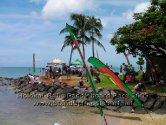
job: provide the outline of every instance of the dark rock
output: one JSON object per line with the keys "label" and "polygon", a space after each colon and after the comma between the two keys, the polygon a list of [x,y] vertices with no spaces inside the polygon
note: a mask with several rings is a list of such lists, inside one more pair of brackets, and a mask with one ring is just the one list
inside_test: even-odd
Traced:
{"label": "dark rock", "polygon": [[86,105],[92,107],[96,107],[97,105],[95,99],[94,101],[88,102],[87,101]]}
{"label": "dark rock", "polygon": [[149,93],[148,96],[150,98],[157,98],[159,96],[157,94]]}
{"label": "dark rock", "polygon": [[33,84],[32,87],[33,92],[34,91],[38,89],[38,88],[37,84]]}
{"label": "dark rock", "polygon": [[160,96],[160,101],[164,102],[165,100],[166,102],[166,97],[164,96]]}
{"label": "dark rock", "polygon": [[24,93],[31,93],[32,92],[32,88],[27,88],[27,89],[22,92]]}
{"label": "dark rock", "polygon": [[80,90],[80,87],[76,86],[72,89],[74,89],[74,91],[76,91]]}
{"label": "dark rock", "polygon": [[55,92],[54,94],[56,95],[60,95],[62,93],[62,89],[60,88],[58,88]]}
{"label": "dark rock", "polygon": [[111,90],[118,96],[119,94],[119,96],[123,95],[127,95],[126,94],[124,91],[116,89],[117,90]]}
{"label": "dark rock", "polygon": [[162,104],[161,109],[166,110],[166,99],[163,103],[163,106]]}
{"label": "dark rock", "polygon": [[100,100],[100,105],[101,107],[105,107],[106,106],[106,102],[104,100]]}
{"label": "dark rock", "polygon": [[45,90],[45,86],[42,84],[34,84],[33,86],[33,90],[38,90],[39,92],[43,92]]}
{"label": "dark rock", "polygon": [[160,108],[162,104],[162,102],[160,101],[156,101],[153,107],[153,111],[154,111]]}
{"label": "dark rock", "polygon": [[130,106],[129,105],[131,106],[133,103],[133,101],[131,97],[127,96],[124,98],[124,102],[126,106]]}
{"label": "dark rock", "polygon": [[117,97],[113,99],[113,103],[119,105],[121,104],[121,106],[124,106],[125,102],[125,98],[119,97]]}
{"label": "dark rock", "polygon": [[166,97],[158,97],[153,107],[153,111],[158,110],[156,109],[162,108],[160,107],[164,104],[165,98]]}
{"label": "dark rock", "polygon": [[86,90],[87,92],[91,93],[87,90],[85,89],[87,88],[79,88],[76,90],[75,88],[74,91],[75,91],[79,94],[83,94]]}
{"label": "dark rock", "polygon": [[152,109],[153,106],[156,100],[157,99],[155,99],[151,97],[150,98],[149,97],[147,101],[144,105],[144,107],[148,109]]}
{"label": "dark rock", "polygon": [[87,98],[85,97],[81,98],[78,98],[76,101],[76,103],[80,104],[85,105],[87,101]]}
{"label": "dark rock", "polygon": [[108,99],[104,99],[103,101],[105,101],[106,105],[106,106],[110,106],[112,104],[113,100],[112,98]]}
{"label": "dark rock", "polygon": [[0,86],[5,86],[10,84],[11,83],[9,79],[5,78],[1,78],[0,81]]}
{"label": "dark rock", "polygon": [[64,87],[61,93],[62,94],[75,93],[75,91],[73,87],[67,86],[65,87]]}
{"label": "dark rock", "polygon": [[15,93],[19,93],[24,92],[20,89],[16,89],[15,92]]}
{"label": "dark rock", "polygon": [[87,90],[88,92],[93,93],[93,89],[90,87],[88,87]]}
{"label": "dark rock", "polygon": [[[45,86],[44,87],[44,91],[47,91],[53,86],[42,84],[41,85]],[[39,84],[39,85],[40,85],[41,84]]]}
{"label": "dark rock", "polygon": [[99,96],[101,99],[105,99],[109,97],[108,96],[110,97],[111,95],[109,91],[105,89],[104,89],[99,92]]}
{"label": "dark rock", "polygon": [[121,106],[123,107],[119,108],[119,111],[122,112],[126,112],[131,113],[132,109],[132,107],[130,106]]}
{"label": "dark rock", "polygon": [[148,97],[148,95],[143,93],[138,96],[140,97],[138,97],[141,102],[145,103],[147,101]]}
{"label": "dark rock", "polygon": [[120,106],[106,106],[105,108],[110,110],[113,111],[118,111],[119,107]]}
{"label": "dark rock", "polygon": [[158,109],[154,111],[155,113],[160,114],[166,114],[166,110],[164,110],[161,108],[162,109]]}
{"label": "dark rock", "polygon": [[37,91],[39,90],[33,90],[35,91],[32,90],[30,94],[34,95],[40,92]]}
{"label": "dark rock", "polygon": [[23,88],[27,86],[27,84],[26,83],[22,83],[20,86],[20,88]]}
{"label": "dark rock", "polygon": [[141,114],[146,114],[147,113],[144,108],[137,107],[134,109],[134,113]]}
{"label": "dark rock", "polygon": [[90,93],[90,96],[87,96],[87,100],[88,102],[92,102],[95,101],[95,97],[93,93]]}
{"label": "dark rock", "polygon": [[52,86],[52,88],[51,86],[47,92],[52,93],[53,94],[56,90],[56,88]]}

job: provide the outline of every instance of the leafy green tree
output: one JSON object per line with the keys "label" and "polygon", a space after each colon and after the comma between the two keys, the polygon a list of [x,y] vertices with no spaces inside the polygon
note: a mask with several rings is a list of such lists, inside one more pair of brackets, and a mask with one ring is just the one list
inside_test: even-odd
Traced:
{"label": "leafy green tree", "polygon": [[133,23],[128,25],[126,25],[118,29],[114,36],[111,40],[111,44],[116,46],[117,51],[118,53],[126,51],[134,55],[146,55],[147,57],[154,56],[159,56],[163,58],[165,58],[166,56],[166,29],[165,31],[166,25],[166,19],[165,2],[162,2],[162,3],[157,0],[152,0],[151,6],[149,8],[145,13],[135,13],[134,15],[134,19],[137,20]]}
{"label": "leafy green tree", "polygon": [[136,62],[140,67],[141,70],[141,66],[145,64],[143,63],[145,63],[143,58],[141,57],[139,57],[137,62]]}
{"label": "leafy green tree", "polygon": [[[166,67],[161,63],[166,62],[166,29],[166,1],[164,0],[151,0],[151,5],[146,12],[142,13],[135,13],[133,17],[134,17],[135,21],[134,23],[127,25],[124,26],[119,28],[113,37],[110,42],[111,44],[116,46],[117,53],[122,53],[126,51],[128,51],[128,53],[133,54],[134,57],[138,55],[146,58],[147,64],[146,71],[152,75],[152,73],[151,69],[154,69],[154,65],[156,62],[163,71],[163,75],[166,76]],[[155,71],[153,75],[157,76]],[[161,60],[164,62],[159,61],[157,60]]]}

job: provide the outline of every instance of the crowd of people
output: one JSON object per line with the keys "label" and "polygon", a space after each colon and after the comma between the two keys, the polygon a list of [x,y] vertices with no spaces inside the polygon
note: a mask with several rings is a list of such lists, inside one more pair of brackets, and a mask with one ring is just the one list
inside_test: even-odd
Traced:
{"label": "crowd of people", "polygon": [[[52,78],[52,84],[56,83],[54,79],[57,79],[59,84],[62,84],[62,75],[67,77],[67,79],[71,80],[71,75],[76,75],[80,77],[80,79],[78,82],[79,86],[84,86],[84,83],[89,81],[86,73],[86,68],[83,66],[74,66],[62,65],[61,67],[53,66],[46,66],[46,68],[43,68],[43,71],[46,78]],[[134,68],[131,64],[129,65],[123,63],[120,67],[119,75],[120,73],[122,75],[121,80],[125,83],[135,83],[136,80],[136,76],[138,76],[138,72],[136,72]],[[134,88],[136,92],[142,91],[146,91],[145,90],[144,84],[148,82],[147,81],[149,82],[149,76],[147,80],[147,75],[144,70],[142,66],[140,66],[140,71],[139,71],[141,74],[139,81],[137,81],[138,83]],[[100,78],[99,76],[100,74],[94,67],[90,66],[90,71],[95,80],[96,83],[100,83]],[[153,76],[154,74],[152,73],[151,79],[155,79],[157,77],[158,82],[160,82],[161,74],[161,70],[158,65],[155,65],[155,71],[156,75],[155,77]],[[28,74],[28,78],[29,78],[31,83],[41,83],[41,81],[39,78],[39,76],[33,76],[32,74]],[[112,64],[111,66],[107,66],[111,69],[112,69]]]}
{"label": "crowd of people", "polygon": [[[128,65],[124,63],[120,66],[120,73],[124,74],[123,75],[123,81],[127,83],[128,82],[135,82],[135,78],[136,74],[134,67],[133,68],[132,64]],[[142,70],[142,69],[141,68],[141,70]]]}
{"label": "crowd of people", "polygon": [[[134,88],[136,92],[145,91],[145,84],[148,83],[152,83],[156,85],[162,84],[162,80],[161,77],[162,72],[158,65],[155,65],[153,69],[149,69],[151,70],[151,75],[150,73],[149,77],[141,65],[140,68],[140,76],[139,81],[136,82],[138,82]],[[128,65],[124,63],[120,66],[120,72],[123,76],[123,82],[126,83],[134,83],[136,80],[136,76],[138,75],[138,71],[137,73],[132,65]]]}
{"label": "crowd of people", "polygon": [[[81,78],[80,79],[78,82],[79,85],[82,86],[83,86],[85,82],[88,82],[88,78],[86,72],[86,68],[83,66],[76,66],[62,65],[61,67],[59,66],[60,67],[54,66],[45,66],[47,67],[43,69],[44,74],[46,78],[51,78],[53,79],[52,83],[54,83],[54,79],[58,79],[58,81],[61,85],[62,81],[62,75],[68,77],[66,78],[70,80],[71,79],[71,75],[76,75]],[[100,82],[99,74],[100,73],[96,74],[96,70],[91,66],[90,67],[90,71],[92,75],[93,76],[95,77],[95,81],[98,82]]]}

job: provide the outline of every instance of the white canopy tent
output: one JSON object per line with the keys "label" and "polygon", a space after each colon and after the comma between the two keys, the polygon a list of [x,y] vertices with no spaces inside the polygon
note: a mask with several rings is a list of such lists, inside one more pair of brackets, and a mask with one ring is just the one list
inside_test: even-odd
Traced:
{"label": "white canopy tent", "polygon": [[66,63],[62,60],[60,59],[59,59],[55,59],[47,63],[47,65],[59,65],[57,64],[61,65]]}

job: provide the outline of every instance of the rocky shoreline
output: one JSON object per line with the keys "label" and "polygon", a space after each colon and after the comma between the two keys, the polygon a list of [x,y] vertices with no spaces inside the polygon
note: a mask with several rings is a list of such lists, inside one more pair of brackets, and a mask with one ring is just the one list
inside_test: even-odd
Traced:
{"label": "rocky shoreline", "polygon": [[[70,86],[66,84],[58,85],[59,84],[50,85],[45,83],[37,84],[38,83],[33,84],[29,83],[28,77],[24,76],[26,77],[21,77],[16,79],[8,78],[4,78],[0,77],[0,86],[11,86],[14,90],[16,94],[18,94],[20,98],[46,98],[52,101],[64,102],[62,103],[66,104],[84,106],[89,106],[94,107],[96,106],[96,102],[94,97],[92,88],[90,87],[76,87]],[[109,90],[100,88],[99,91],[100,105],[101,103],[102,107],[109,110],[118,112],[139,113],[143,114],[148,112],[152,112],[161,114],[162,113],[166,113],[166,96],[148,93],[135,94],[141,100],[144,105],[145,109],[137,107],[135,103],[131,100],[131,98],[127,96],[127,94],[119,90]],[[54,106],[53,102],[46,105],[49,106]],[[42,105],[44,104],[39,104]]]}

